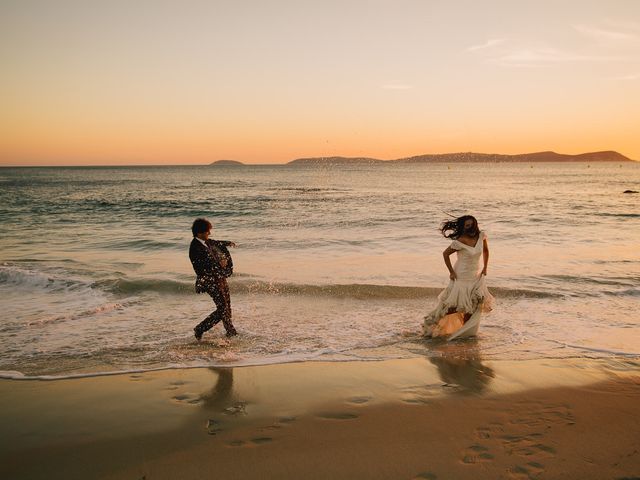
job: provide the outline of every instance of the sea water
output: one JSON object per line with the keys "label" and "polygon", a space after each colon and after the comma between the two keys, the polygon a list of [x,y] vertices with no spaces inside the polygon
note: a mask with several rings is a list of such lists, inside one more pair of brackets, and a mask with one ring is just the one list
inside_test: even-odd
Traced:
{"label": "sea water", "polygon": [[[0,168],[0,370],[5,377],[58,377],[124,371],[201,366],[235,366],[311,360],[371,360],[475,353],[485,359],[591,358],[640,359],[640,196],[624,190],[640,190],[640,163],[594,163],[466,164],[304,166],[24,168]],[[494,311],[484,317],[477,339],[448,343],[420,337],[422,318],[435,304],[436,296],[449,282],[441,252],[451,243],[437,231],[443,219],[472,213],[489,237],[490,257],[487,282],[497,301]],[[214,309],[210,296],[194,294],[194,275],[188,256],[192,220],[202,215],[213,223],[212,238],[234,241],[235,273],[231,280],[233,319],[240,336],[227,340],[220,324],[196,343],[192,328]]]}

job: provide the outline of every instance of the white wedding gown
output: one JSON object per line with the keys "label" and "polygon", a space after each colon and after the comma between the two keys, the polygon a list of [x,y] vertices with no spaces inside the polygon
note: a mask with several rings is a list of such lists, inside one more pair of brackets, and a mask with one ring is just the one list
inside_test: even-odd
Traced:
{"label": "white wedding gown", "polygon": [[[472,247],[456,240],[451,243],[451,248],[457,251],[457,260],[454,267],[457,279],[451,281],[447,287],[438,297],[438,303],[434,310],[424,317],[423,334],[428,337],[442,337],[449,336],[448,340],[467,337],[476,335],[482,317],[482,313],[491,311],[495,299],[488,290],[485,283],[485,276],[481,274],[480,261],[482,256],[484,240],[486,236],[484,232],[480,232],[476,245]],[[467,322],[463,323],[464,313],[472,314]],[[446,314],[453,308],[457,313]]]}

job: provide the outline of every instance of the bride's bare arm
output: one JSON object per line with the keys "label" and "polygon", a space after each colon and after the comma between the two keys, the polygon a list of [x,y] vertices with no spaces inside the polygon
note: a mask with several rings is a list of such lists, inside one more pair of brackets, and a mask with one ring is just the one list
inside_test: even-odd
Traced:
{"label": "bride's bare arm", "polygon": [[486,276],[487,274],[487,270],[489,258],[489,251],[488,242],[486,238],[484,238],[483,241],[483,257],[484,267],[481,273],[481,274]]}
{"label": "bride's bare arm", "polygon": [[444,261],[446,266],[449,271],[451,280],[455,280],[457,277],[450,260],[450,256],[454,253],[457,251],[456,250],[451,248],[451,247],[446,248],[443,253]]}

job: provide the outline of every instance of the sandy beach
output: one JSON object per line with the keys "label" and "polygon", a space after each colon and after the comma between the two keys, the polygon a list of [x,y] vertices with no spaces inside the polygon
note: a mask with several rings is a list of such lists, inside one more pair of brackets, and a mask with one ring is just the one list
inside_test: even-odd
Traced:
{"label": "sandy beach", "polygon": [[634,361],[614,360],[485,361],[476,358],[444,358],[369,362],[302,363],[229,369],[183,369],[60,380],[4,380],[0,382],[1,441],[0,476],[4,478],[99,478],[108,479],[293,478],[386,479],[557,478],[628,479],[640,477],[640,418],[637,405],[640,398],[640,365]]}

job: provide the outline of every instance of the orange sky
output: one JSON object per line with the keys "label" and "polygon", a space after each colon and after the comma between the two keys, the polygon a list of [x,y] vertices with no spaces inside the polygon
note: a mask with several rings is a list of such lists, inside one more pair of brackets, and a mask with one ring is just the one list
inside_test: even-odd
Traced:
{"label": "orange sky", "polygon": [[464,151],[514,153],[553,150],[566,154],[611,149],[640,161],[640,2],[526,1],[453,2],[414,0],[226,2],[204,1],[22,1],[4,1],[0,6],[0,106],[0,165],[139,164],[206,163],[224,158],[253,163],[282,163],[303,156],[370,156],[386,159],[422,154]]}

